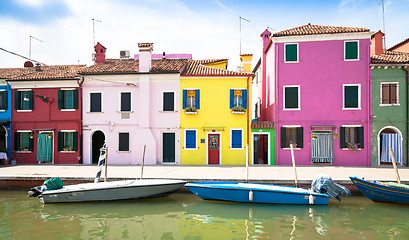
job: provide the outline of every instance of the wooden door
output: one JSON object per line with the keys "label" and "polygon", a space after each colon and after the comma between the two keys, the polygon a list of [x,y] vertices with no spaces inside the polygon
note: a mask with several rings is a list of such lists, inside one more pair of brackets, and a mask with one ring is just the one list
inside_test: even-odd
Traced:
{"label": "wooden door", "polygon": [[175,133],[163,133],[163,163],[175,163]]}
{"label": "wooden door", "polygon": [[220,135],[218,134],[209,134],[208,137],[208,164],[220,164]]}

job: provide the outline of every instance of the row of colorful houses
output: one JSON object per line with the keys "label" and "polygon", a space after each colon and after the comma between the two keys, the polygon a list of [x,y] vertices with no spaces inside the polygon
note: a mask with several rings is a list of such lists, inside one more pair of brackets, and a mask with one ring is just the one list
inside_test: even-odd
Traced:
{"label": "row of colorful houses", "polygon": [[291,165],[290,143],[295,145],[295,156],[298,165],[377,166],[390,163],[389,148],[394,150],[396,161],[407,166],[408,146],[408,77],[409,53],[406,40],[387,50],[383,49],[382,32],[373,33],[364,28],[323,26],[310,24],[272,34],[267,30],[262,33],[261,57],[251,73],[251,54],[241,54],[242,71],[227,71],[228,59],[193,60],[191,54],[153,54],[153,43],[138,43],[139,53],[130,59],[125,50],[119,59],[106,59],[106,48],[99,43],[95,47],[95,62],[92,66],[78,65],[48,66],[26,63],[24,68],[0,68],[0,124],[0,148],[7,151],[10,158],[18,164],[50,163],[57,164],[92,164],[98,162],[99,150],[105,142],[108,147],[108,163],[127,165],[141,164],[145,147],[145,164],[164,164],[197,165],[220,164],[226,165],[245,164],[247,159],[251,164]]}

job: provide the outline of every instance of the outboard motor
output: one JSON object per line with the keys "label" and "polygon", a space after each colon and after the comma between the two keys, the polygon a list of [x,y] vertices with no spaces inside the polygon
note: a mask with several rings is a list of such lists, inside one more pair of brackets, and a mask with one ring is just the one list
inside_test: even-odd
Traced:
{"label": "outboard motor", "polygon": [[352,194],[351,193],[348,189],[341,185],[337,184],[328,176],[319,176],[314,179],[314,180],[311,185],[311,189],[315,192],[328,194],[329,196],[341,201],[341,196],[349,196]]}
{"label": "outboard motor", "polygon": [[29,190],[28,193],[29,197],[36,197],[41,195],[44,191],[51,190],[55,190],[60,189],[63,187],[63,183],[61,179],[54,177],[47,180],[42,184],[44,185],[34,187]]}

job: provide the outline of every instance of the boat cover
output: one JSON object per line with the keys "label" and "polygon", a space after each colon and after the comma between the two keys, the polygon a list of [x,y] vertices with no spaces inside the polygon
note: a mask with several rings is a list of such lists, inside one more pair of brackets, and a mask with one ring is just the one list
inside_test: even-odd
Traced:
{"label": "boat cover", "polygon": [[311,185],[311,188],[314,192],[325,193],[341,202],[341,196],[349,196],[352,194],[351,193],[348,189],[341,185],[337,184],[328,176],[319,176],[314,179],[314,180]]}

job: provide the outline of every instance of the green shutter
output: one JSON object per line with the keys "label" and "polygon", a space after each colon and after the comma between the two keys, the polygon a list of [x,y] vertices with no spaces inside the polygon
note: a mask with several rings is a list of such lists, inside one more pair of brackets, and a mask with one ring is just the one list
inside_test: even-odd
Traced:
{"label": "green shutter", "polygon": [[298,60],[298,45],[296,44],[286,44],[285,47],[285,61],[288,62],[297,62]]}
{"label": "green shutter", "polygon": [[340,127],[340,148],[346,148],[347,146],[345,139],[345,127]]}
{"label": "green shutter", "polygon": [[78,151],[78,132],[73,132],[73,149],[74,151]]}
{"label": "green shutter", "polygon": [[349,42],[345,42],[345,59],[348,60],[353,60],[358,59],[358,42],[356,41],[353,41]]}
{"label": "green shutter", "polygon": [[364,128],[362,127],[358,127],[357,130],[358,138],[357,136],[358,140],[358,148],[364,148]]}
{"label": "green shutter", "polygon": [[297,148],[303,148],[303,127],[297,127]]}
{"label": "green shutter", "polygon": [[27,92],[28,93],[29,103],[29,109],[32,110],[33,110],[34,100],[34,94],[32,90]]}
{"label": "green shutter", "polygon": [[63,98],[64,93],[63,95],[63,90],[58,90],[58,109],[63,109],[64,97]]}
{"label": "green shutter", "polygon": [[20,145],[19,147],[20,143],[20,134],[19,132],[15,132],[14,135],[14,149],[15,151],[19,151]]}
{"label": "green shutter", "polygon": [[31,133],[28,135],[33,135],[33,137],[31,137],[29,136],[29,151],[34,151],[34,134],[33,132],[29,132]]}
{"label": "green shutter", "polygon": [[62,151],[63,150],[64,138],[64,133],[62,132],[58,132],[58,151]]}
{"label": "green shutter", "polygon": [[21,92],[19,91],[15,91],[14,98],[15,102],[14,100],[14,108],[15,110],[19,110],[20,109],[21,99],[20,100]]}
{"label": "green shutter", "polygon": [[281,148],[285,148],[287,147],[286,144],[286,129],[285,127],[281,127],[280,129],[281,135]]}
{"label": "green shutter", "polygon": [[344,93],[345,108],[358,108],[359,106],[359,101],[358,97],[359,95],[359,91],[358,93],[359,87],[357,86],[345,86]]}
{"label": "green shutter", "polygon": [[298,103],[298,87],[285,87],[285,104],[284,108],[288,109],[295,108],[299,108]]}
{"label": "green shutter", "polygon": [[74,109],[78,109],[78,89],[75,89],[73,92],[73,107]]}

